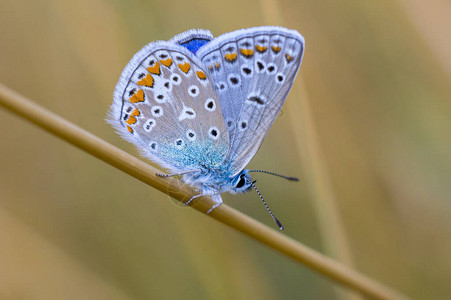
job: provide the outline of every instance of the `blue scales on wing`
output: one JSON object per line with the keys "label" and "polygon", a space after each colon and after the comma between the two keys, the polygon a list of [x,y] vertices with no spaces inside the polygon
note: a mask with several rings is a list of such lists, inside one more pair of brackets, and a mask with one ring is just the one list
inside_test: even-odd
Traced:
{"label": "blue scales on wing", "polygon": [[213,36],[209,30],[199,29],[193,29],[186,31],[175,36],[168,41],[177,44],[186,48],[194,54],[196,54],[199,49],[203,46],[207,44],[212,40],[213,40]]}

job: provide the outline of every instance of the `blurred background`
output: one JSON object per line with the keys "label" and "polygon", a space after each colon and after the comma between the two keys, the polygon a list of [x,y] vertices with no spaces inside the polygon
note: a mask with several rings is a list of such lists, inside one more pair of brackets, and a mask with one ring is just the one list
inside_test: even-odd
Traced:
{"label": "blurred background", "polygon": [[[167,39],[190,28],[207,28],[216,35],[242,28],[265,25],[279,25],[298,30],[306,38],[306,51],[301,69],[287,102],[260,150],[249,166],[300,177],[299,184],[256,173],[259,188],[272,209],[285,226],[285,234],[372,277],[416,299],[446,299],[451,293],[451,107],[451,3],[445,0],[351,1],[268,0],[256,1],[138,1],[108,0],[50,1],[2,0],[0,4],[0,82],[96,135],[134,155],[138,155],[134,147],[121,139],[104,120],[118,77],[132,55],[149,41]],[[0,108],[0,299],[167,299],[180,298],[213,299],[363,299],[319,274],[290,260],[194,210],[177,206],[170,198],[64,142],[5,110]],[[256,193],[224,196],[226,203],[275,228]]]}

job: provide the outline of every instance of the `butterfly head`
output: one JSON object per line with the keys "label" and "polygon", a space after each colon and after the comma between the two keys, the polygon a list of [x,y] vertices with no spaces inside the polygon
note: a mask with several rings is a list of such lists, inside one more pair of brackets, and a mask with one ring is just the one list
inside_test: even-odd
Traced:
{"label": "butterfly head", "polygon": [[253,188],[252,187],[252,179],[248,173],[247,170],[243,170],[232,179],[232,187],[233,185],[232,191],[235,193],[243,193],[248,191]]}

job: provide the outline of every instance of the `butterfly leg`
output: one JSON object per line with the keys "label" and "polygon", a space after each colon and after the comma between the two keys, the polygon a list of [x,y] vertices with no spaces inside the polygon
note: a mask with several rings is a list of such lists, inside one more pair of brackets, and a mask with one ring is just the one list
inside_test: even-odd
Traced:
{"label": "butterfly leg", "polygon": [[206,196],[203,194],[197,194],[199,195],[195,195],[188,200],[189,201],[184,202],[184,205],[189,205],[193,200],[202,196]]}
{"label": "butterfly leg", "polygon": [[221,197],[219,193],[218,193],[214,195],[213,194],[212,199],[215,203],[206,213],[207,214],[208,214],[216,208],[220,206],[223,202]]}
{"label": "butterfly leg", "polygon": [[201,193],[203,194],[196,195],[191,198],[186,202],[185,201],[184,205],[187,205],[191,203],[194,199],[204,196],[212,196],[212,200],[216,203],[205,213],[208,214],[213,210],[218,207],[223,203],[220,194],[217,190],[205,190]]}
{"label": "butterfly leg", "polygon": [[196,196],[191,197],[188,201],[184,202],[184,205],[188,205],[189,204],[195,199],[204,196],[211,196],[218,195],[219,193],[218,191],[214,190],[210,191],[203,191],[202,194],[194,195]]}

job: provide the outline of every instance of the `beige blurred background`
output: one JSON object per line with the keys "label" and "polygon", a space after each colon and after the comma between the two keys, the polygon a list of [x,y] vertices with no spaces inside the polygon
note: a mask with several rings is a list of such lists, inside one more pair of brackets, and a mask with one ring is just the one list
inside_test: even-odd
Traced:
{"label": "beige blurred background", "polygon": [[[451,3],[445,0],[351,1],[274,0],[256,1],[139,1],[109,0],[50,1],[2,0],[0,4],[0,81],[45,107],[134,155],[138,155],[133,146],[121,140],[104,120],[120,72],[134,53],[149,41],[165,39],[190,28],[207,28],[216,35],[242,28],[265,25],[278,25],[296,29],[306,38],[306,50],[301,70],[285,107],[250,166],[301,177],[299,184],[260,174],[256,175],[261,192],[286,229],[285,234],[417,299],[446,299],[451,293],[451,111]],[[250,299],[349,299],[353,296],[331,281],[191,209],[178,207],[166,196],[0,108],[0,299]],[[256,194],[252,192],[244,195],[224,195],[226,203],[275,228]]]}

